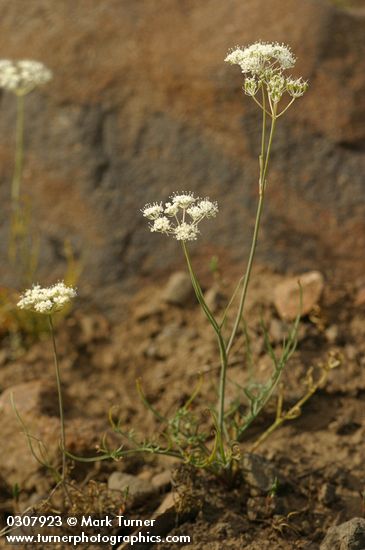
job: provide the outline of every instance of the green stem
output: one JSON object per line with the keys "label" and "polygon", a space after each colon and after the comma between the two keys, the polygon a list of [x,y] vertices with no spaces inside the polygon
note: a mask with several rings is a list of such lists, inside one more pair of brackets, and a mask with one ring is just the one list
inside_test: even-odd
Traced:
{"label": "green stem", "polygon": [[11,192],[12,203],[14,210],[18,209],[20,197],[20,189],[23,166],[24,148],[24,102],[25,96],[20,94],[17,97],[16,133],[16,138],[15,161]]}
{"label": "green stem", "polygon": [[203,293],[192,266],[188,250],[184,241],[182,245],[188,268],[192,283],[197,299],[217,336],[220,353],[220,361],[221,365],[219,389],[218,400],[218,434],[220,451],[223,461],[225,461],[225,455],[223,442],[223,438],[225,434],[224,415],[225,393],[226,377],[228,364],[228,360],[225,342],[221,332],[221,328],[215,319],[204,298]]}
{"label": "green stem", "polygon": [[229,354],[238,330],[241,321],[249,283],[254,259],[256,250],[260,224],[264,201],[264,196],[266,185],[266,178],[272,143],[275,128],[276,116],[276,106],[274,106],[274,110],[271,122],[271,126],[269,139],[265,156],[265,134],[266,114],[264,109],[263,112],[262,135],[261,153],[259,159],[260,168],[259,185],[259,198],[256,215],[254,230],[249,257],[241,294],[239,306],[233,329],[226,348],[227,355]]}
{"label": "green stem", "polygon": [[66,456],[65,451],[66,447],[65,434],[65,430],[64,413],[62,392],[60,374],[56,343],[52,317],[50,314],[48,318],[53,347],[54,362],[55,366],[56,374],[58,396],[61,431],[61,439],[62,461],[62,473],[61,478],[64,483],[66,476]]}

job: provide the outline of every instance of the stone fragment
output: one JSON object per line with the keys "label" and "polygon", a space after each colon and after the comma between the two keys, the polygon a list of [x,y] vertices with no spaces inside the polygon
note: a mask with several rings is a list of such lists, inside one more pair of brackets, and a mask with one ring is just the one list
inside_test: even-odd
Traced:
{"label": "stone fragment", "polygon": [[259,493],[261,492],[267,494],[277,482],[282,482],[282,478],[272,462],[262,456],[250,453],[244,453],[242,460],[242,466],[246,482]]}
{"label": "stone fragment", "polygon": [[181,306],[183,306],[187,303],[192,301],[194,296],[194,292],[191,281],[190,277],[187,273],[183,272],[174,272],[169,279],[167,284],[163,293],[163,297],[164,301],[170,304]]}
{"label": "stone fragment", "polygon": [[87,344],[93,341],[97,341],[106,339],[110,334],[110,326],[108,321],[102,314],[92,314],[79,316],[79,324],[80,330],[79,341],[80,343]]}
{"label": "stone fragment", "polygon": [[355,297],[354,303],[356,307],[364,306],[365,304],[365,286],[361,288],[360,288],[357,293]]}
{"label": "stone fragment", "polygon": [[337,325],[332,325],[326,329],[325,332],[325,336],[327,340],[330,344],[332,344],[336,343],[337,340],[339,335],[339,329]]}
{"label": "stone fragment", "polygon": [[109,476],[108,483],[108,489],[111,491],[118,491],[123,495],[127,495],[128,501],[130,501],[132,506],[141,504],[146,500],[157,494],[157,489],[148,481],[126,473],[116,471]]}
{"label": "stone fragment", "polygon": [[[139,532],[143,535],[149,535],[151,538],[140,543],[138,542],[134,543],[133,550],[146,550],[153,547],[153,543],[147,541],[152,539],[151,535],[163,538],[175,527],[187,521],[192,521],[196,516],[199,508],[195,508],[185,511],[181,511],[180,509],[178,496],[171,492],[166,495],[158,508],[157,508],[152,517],[155,520],[153,526],[139,528],[136,534]],[[126,550],[131,548],[130,543],[126,542],[119,546],[117,550]]]}
{"label": "stone fragment", "polygon": [[365,546],[365,519],[361,518],[353,518],[351,520],[336,526],[331,527],[328,531],[320,547],[320,550],[364,550]]}
{"label": "stone fragment", "polygon": [[276,497],[269,498],[266,496],[258,496],[254,497],[249,497],[247,501],[247,515],[249,520],[252,521],[267,519],[271,517],[275,514],[282,513],[282,507]]}
{"label": "stone fragment", "polygon": [[278,284],[274,290],[274,304],[279,315],[282,319],[291,321],[295,319],[299,312],[300,306],[300,291],[299,282],[301,286],[302,300],[301,317],[310,313],[314,306],[318,303],[324,288],[324,279],[322,274],[317,271],[312,271],[298,276],[289,278]]}
{"label": "stone fragment", "polygon": [[321,502],[322,502],[326,505],[330,505],[336,498],[336,488],[333,484],[329,483],[325,483],[321,486],[318,497]]}
{"label": "stone fragment", "polygon": [[284,325],[282,321],[276,318],[274,318],[270,320],[269,331],[270,340],[272,344],[281,344],[285,338],[287,338],[288,331],[286,330]]}
{"label": "stone fragment", "polygon": [[152,485],[156,487],[159,490],[163,490],[171,486],[171,473],[168,469],[157,474],[153,477],[151,481]]}
{"label": "stone fragment", "polygon": [[214,285],[205,292],[204,298],[210,310],[214,313],[225,305],[225,297],[222,293],[217,285]]}
{"label": "stone fragment", "polygon": [[154,296],[151,300],[139,305],[135,308],[133,312],[133,316],[136,321],[143,321],[150,318],[160,314],[163,312],[164,306],[161,302],[159,297]]}
{"label": "stone fragment", "polygon": [[175,509],[177,496],[172,492],[170,492],[166,494],[161,503],[155,512],[155,516],[157,517],[164,513],[168,511],[171,511]]}

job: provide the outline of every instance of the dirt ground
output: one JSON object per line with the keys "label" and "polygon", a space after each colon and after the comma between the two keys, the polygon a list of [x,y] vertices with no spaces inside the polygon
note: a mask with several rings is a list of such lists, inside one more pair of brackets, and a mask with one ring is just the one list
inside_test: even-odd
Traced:
{"label": "dirt ground", "polygon": [[[286,423],[258,448],[256,453],[268,461],[280,480],[274,495],[248,484],[244,476],[230,488],[206,474],[193,474],[187,469],[179,469],[173,475],[173,488],[185,504],[185,512],[171,529],[170,535],[187,534],[193,538],[189,545],[157,544],[153,548],[168,550],[178,547],[199,550],[235,549],[260,550],[318,549],[329,527],[355,517],[364,517],[365,435],[364,395],[365,391],[365,333],[364,280],[344,285],[327,279],[320,303],[312,312],[301,320],[297,349],[283,375],[284,409],[289,408],[305,393],[306,374],[312,365],[317,377],[319,364],[333,354],[340,358],[341,365],[331,371],[327,382],[302,409],[299,417]],[[164,282],[145,284],[123,313],[123,322],[111,322],[99,313],[76,307],[68,317],[58,322],[57,337],[64,390],[68,449],[75,454],[91,457],[108,426],[108,412],[111,406],[125,428],[132,428],[145,437],[159,429],[155,419],[144,407],[137,395],[135,381],[140,377],[147,399],[164,415],[182,405],[198,382],[200,372],[204,373],[204,383],[194,405],[198,411],[209,401],[214,402],[219,372],[215,337],[193,298],[183,307],[166,304],[161,297]],[[41,429],[38,420],[42,418],[42,435],[52,450],[57,448],[57,401],[55,397],[52,353],[47,336],[23,351],[11,348],[9,335],[5,331],[0,358],[0,386],[3,399],[12,387],[19,407],[31,429]],[[3,401],[1,447],[5,449],[0,460],[1,513],[3,517],[34,504],[49,491],[53,481],[35,463],[25,445],[24,436],[12,421],[13,411],[9,411]],[[274,349],[278,350],[287,329],[271,302],[272,290],[285,276],[257,267],[246,312],[252,349],[254,377],[263,380],[270,369],[262,336],[261,319],[265,320]],[[110,461],[93,464],[76,464],[70,475],[80,487],[86,487],[90,480],[103,487],[114,470],[126,472],[147,480],[176,466],[173,459],[148,457],[129,458],[117,463]],[[248,372],[244,336],[241,335],[233,354],[228,376],[227,403],[237,396],[237,384],[247,382]],[[247,453],[258,436],[274,420],[275,398],[240,445],[242,454]],[[126,513],[132,517],[149,517],[170,489],[166,486],[156,500],[144,502],[137,507],[126,501]],[[214,283],[213,276],[205,281],[206,288],[219,284],[221,294],[228,295],[233,274],[226,274],[223,280]],[[25,404],[40,387],[41,398],[27,409]],[[108,500],[109,513],[118,513],[118,503]],[[122,443],[115,434],[109,437],[110,447]],[[12,494],[15,483],[20,491],[16,500]]]}

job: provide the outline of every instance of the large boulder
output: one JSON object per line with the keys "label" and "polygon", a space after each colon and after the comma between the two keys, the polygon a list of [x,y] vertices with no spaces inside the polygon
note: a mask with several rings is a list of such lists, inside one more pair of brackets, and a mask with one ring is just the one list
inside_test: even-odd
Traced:
{"label": "large boulder", "polygon": [[[324,0],[239,0],[194,2],[175,0],[131,0],[29,1],[2,2],[2,30],[0,38],[2,57],[43,60],[55,73],[52,82],[26,97],[26,162],[22,190],[32,201],[34,225],[41,235],[39,279],[52,281],[65,271],[64,241],[70,240],[84,267],[80,288],[107,307],[115,296],[115,288],[131,289],[138,279],[183,265],[179,244],[166,237],[149,233],[139,210],[146,202],[165,199],[175,190],[190,189],[219,201],[220,212],[216,220],[207,221],[200,239],[194,247],[207,261],[214,253],[228,261],[242,261],[250,243],[257,193],[257,156],[259,144],[259,112],[241,90],[242,78],[239,69],[222,62],[229,47],[262,39],[289,43],[299,59],[294,74],[310,79],[310,90],[279,122],[274,146],[259,254],[260,260],[281,269],[309,270],[315,268],[338,275],[362,273],[364,266],[365,224],[364,207],[365,75],[363,70],[365,21],[362,11],[345,11]],[[12,94],[2,93],[0,108],[0,199],[4,209],[0,227],[1,253],[6,257],[10,186],[13,161],[15,102]],[[14,281],[10,268],[2,263],[0,276],[8,285]]]}

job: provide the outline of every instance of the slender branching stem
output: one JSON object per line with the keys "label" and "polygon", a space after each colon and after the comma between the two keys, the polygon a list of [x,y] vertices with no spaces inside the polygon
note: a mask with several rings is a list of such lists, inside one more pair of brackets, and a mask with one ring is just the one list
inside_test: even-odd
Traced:
{"label": "slender branching stem", "polygon": [[60,422],[61,440],[62,462],[62,472],[61,477],[63,483],[66,477],[66,456],[65,451],[66,447],[65,432],[65,428],[64,413],[62,392],[61,383],[60,373],[57,350],[52,315],[48,315],[49,326],[52,339],[53,350],[54,360],[56,375],[58,396],[59,406]]}
{"label": "slender branching stem", "polygon": [[264,431],[251,447],[250,452],[254,452],[274,431],[286,421],[295,418],[301,414],[301,409],[305,403],[309,400],[318,389],[326,380],[328,376],[329,370],[323,369],[322,375],[318,381],[310,386],[304,396],[297,401],[287,412],[282,412],[283,395],[279,394],[278,400],[276,417],[274,422],[268,429]]}
{"label": "slender branching stem", "polygon": [[15,148],[15,154],[14,167],[11,188],[11,205],[12,209],[11,218],[11,228],[9,246],[8,250],[9,260],[13,263],[15,263],[17,255],[18,242],[23,232],[23,215],[21,211],[20,196],[20,190],[23,168],[24,146],[24,109],[25,97],[21,94],[17,94],[16,109],[16,125]]}
{"label": "slender branching stem", "polygon": [[221,327],[217,322],[205,301],[203,293],[193,268],[187,246],[183,240],[182,245],[188,268],[194,290],[198,301],[217,336],[220,353],[220,365],[221,363],[219,390],[218,395],[218,433],[220,453],[224,461],[225,459],[225,455],[223,442],[223,438],[226,432],[224,424],[224,420],[225,390],[228,361],[225,342],[221,332]]}
{"label": "slender branching stem", "polygon": [[[243,284],[237,315],[234,324],[226,349],[227,354],[228,356],[232,346],[242,319],[243,311],[255,255],[263,207],[266,184],[266,178],[272,143],[275,128],[276,116],[276,105],[274,104],[269,138],[267,148],[265,153],[265,141],[266,119],[266,113],[264,108],[263,110],[261,152],[259,159],[260,170],[259,183],[259,197],[256,215],[253,235],[248,262]],[[264,100],[264,91],[263,93],[263,102]]]}
{"label": "slender branching stem", "polygon": [[16,126],[16,134],[15,161],[11,192],[12,205],[14,210],[17,210],[19,206],[21,180],[23,168],[24,146],[24,118],[25,96],[22,94],[17,94],[17,103]]}

